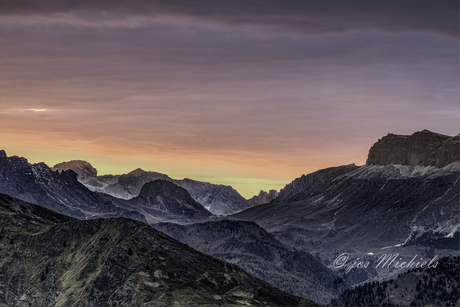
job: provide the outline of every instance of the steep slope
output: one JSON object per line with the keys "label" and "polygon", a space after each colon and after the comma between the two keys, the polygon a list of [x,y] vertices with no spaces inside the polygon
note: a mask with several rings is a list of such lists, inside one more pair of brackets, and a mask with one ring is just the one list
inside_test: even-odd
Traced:
{"label": "steep slope", "polygon": [[141,209],[146,213],[145,216],[154,218],[147,221],[152,223],[169,220],[191,222],[204,219],[213,215],[200,204],[194,200],[186,190],[173,183],[166,180],[156,180],[151,182],[144,184],[138,196],[135,197],[129,200],[125,200],[124,202],[135,208]]}
{"label": "steep slope", "polygon": [[162,223],[154,225],[155,228],[192,247],[207,254],[237,265],[253,275],[266,281],[284,291],[325,304],[348,287],[346,282],[337,276],[314,257],[308,253],[301,251],[292,251],[283,245],[270,234],[253,222],[223,220],[210,222],[200,223],[189,225],[180,225],[168,223]]}
{"label": "steep slope", "polygon": [[[401,139],[418,139],[422,135],[429,150],[417,150],[406,163],[417,161],[418,165],[404,164],[391,164],[400,162],[401,155],[386,157],[383,153],[387,153],[391,156],[395,153],[405,152],[406,144],[395,145],[384,138],[375,144],[369,155],[368,165],[361,166],[349,165],[325,169],[298,178],[281,190],[275,201],[246,210],[233,216],[239,219],[254,221],[266,229],[287,246],[311,252],[321,257],[325,263],[332,263],[339,254],[345,252],[352,258],[361,258],[368,253],[377,256],[383,253],[399,253],[405,260],[418,254],[427,257],[435,251],[441,255],[450,253],[459,249],[458,237],[460,220],[459,207],[459,184],[460,167],[458,146],[459,136],[451,137],[434,134],[430,137],[430,132],[422,131],[410,136],[403,136]],[[362,282],[375,275],[381,276],[395,272],[366,270],[358,274],[348,274],[343,276],[351,283]],[[375,154],[376,147],[382,154]],[[374,159],[373,155],[380,157],[378,161]],[[400,139],[396,137],[390,135],[390,139]],[[442,138],[442,142],[432,141]],[[456,151],[458,156],[450,156]],[[452,160],[457,161],[444,165]],[[391,147],[386,149],[385,144]]]}
{"label": "steep slope", "polygon": [[230,186],[221,185],[198,181],[186,178],[182,180],[175,180],[164,174],[156,172],[146,171],[139,168],[126,174],[114,176],[110,175],[100,176],[86,176],[88,168],[94,169],[87,161],[70,161],[55,165],[53,169],[64,170],[71,169],[78,173],[85,174],[79,177],[80,182],[93,191],[104,193],[122,199],[130,199],[138,196],[144,184],[156,180],[160,179],[169,181],[187,190],[193,198],[213,214],[218,215],[227,215],[236,213],[253,206]]}
{"label": "steep slope", "polygon": [[338,299],[334,299],[330,304],[334,306],[370,306],[384,303],[403,306],[460,306],[460,294],[459,287],[460,271],[459,256],[455,257],[446,257],[438,259],[436,267],[424,268],[417,268],[399,275],[396,279],[387,281],[379,282],[367,283],[345,291]]}
{"label": "steep slope", "polygon": [[0,305],[13,306],[181,306],[203,305],[214,306],[223,305],[316,306],[313,302],[290,295],[248,274],[236,266],[200,253],[144,224],[123,218],[81,221],[63,216],[38,206],[32,205],[5,195],[0,195],[0,219],[2,227],[0,234]]}
{"label": "steep slope", "polygon": [[[62,171],[58,170],[54,171],[45,164],[41,163],[32,165],[28,163],[26,159],[17,157],[7,157],[4,151],[0,151],[0,192],[27,201],[46,207],[60,213],[80,219],[89,219],[101,217],[107,218],[112,217],[124,217],[144,222],[176,221],[189,222],[199,221],[211,215],[206,209],[191,198],[188,192],[172,183],[164,184],[146,184],[143,194],[129,201],[118,199],[109,195],[97,193],[88,189],[78,180],[77,175],[73,170]],[[90,165],[77,161],[60,167],[71,167],[80,166],[84,174],[93,174],[97,171],[91,169]],[[182,190],[175,194],[171,191]],[[113,180],[109,176],[106,181]]]}
{"label": "steep slope", "polygon": [[226,216],[232,214],[242,211],[252,206],[247,200],[242,197],[237,191],[230,186],[213,184],[194,180],[186,178],[182,180],[175,180],[174,182],[188,191],[196,201],[200,203],[213,214]]}
{"label": "steep slope", "polygon": [[116,181],[105,187],[99,190],[100,192],[108,194],[119,198],[126,199],[130,199],[138,195],[145,184],[152,181],[160,179],[172,181],[172,179],[166,175],[156,172],[147,172],[139,168],[132,171],[127,174],[119,175]]}
{"label": "steep slope", "polygon": [[102,213],[111,214],[124,212],[125,210],[119,211],[117,207],[110,201],[102,199],[96,194],[90,191],[77,180],[77,174],[70,170],[61,172],[52,170],[43,163],[30,165],[26,159],[14,156],[9,158],[2,149],[0,152],[0,192],[13,196],[20,199],[41,205],[58,212],[71,216],[82,219],[89,215]]}

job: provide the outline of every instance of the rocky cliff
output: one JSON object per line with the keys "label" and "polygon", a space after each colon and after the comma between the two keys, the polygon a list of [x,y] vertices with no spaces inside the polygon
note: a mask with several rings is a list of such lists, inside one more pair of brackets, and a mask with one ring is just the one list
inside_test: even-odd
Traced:
{"label": "rocky cliff", "polygon": [[447,165],[460,160],[459,156],[460,150],[460,136],[458,135],[453,137],[432,132],[427,130],[423,130],[410,135],[403,135],[389,134],[376,142],[371,148],[368,155],[366,165],[387,165],[391,164],[430,166],[443,167]]}
{"label": "rocky cliff", "polygon": [[76,172],[78,176],[78,180],[82,181],[88,178],[97,176],[97,170],[89,163],[85,161],[81,160],[71,160],[73,161],[63,162],[55,165],[52,169],[55,170],[63,171],[72,170]]}

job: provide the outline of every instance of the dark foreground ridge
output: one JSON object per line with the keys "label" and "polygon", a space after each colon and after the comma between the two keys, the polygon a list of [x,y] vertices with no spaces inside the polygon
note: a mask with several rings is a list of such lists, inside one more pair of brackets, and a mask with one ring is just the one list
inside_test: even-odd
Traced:
{"label": "dark foreground ridge", "polygon": [[435,268],[417,268],[400,274],[396,279],[380,282],[365,283],[354,288],[346,290],[339,298],[331,301],[331,306],[447,306],[460,306],[460,298],[459,283],[460,275],[459,271],[460,267],[458,256],[441,258]]}
{"label": "dark foreground ridge", "polygon": [[67,217],[44,208],[24,202],[0,193],[0,306],[179,306],[206,305],[210,306],[257,305],[282,306],[318,306],[312,302],[286,293],[248,274],[240,268],[196,251],[145,224],[124,218],[99,219],[83,221]]}

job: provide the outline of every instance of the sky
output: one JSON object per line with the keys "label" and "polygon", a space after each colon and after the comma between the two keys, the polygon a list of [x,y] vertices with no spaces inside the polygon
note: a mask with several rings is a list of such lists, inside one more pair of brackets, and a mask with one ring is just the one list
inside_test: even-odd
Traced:
{"label": "sky", "polygon": [[60,162],[78,159],[89,161],[101,174],[122,174],[138,168],[165,173],[176,179],[189,178],[232,186],[247,199],[262,190],[280,189],[295,178],[322,168],[353,163],[364,165],[369,148],[387,133],[410,134],[425,129],[452,136],[460,133],[459,46],[459,2],[448,0],[425,1],[391,0],[326,0],[300,1],[286,0],[158,1],[136,0],[124,1],[0,0],[0,148],[9,154],[25,157],[32,163],[44,162],[51,166]]}

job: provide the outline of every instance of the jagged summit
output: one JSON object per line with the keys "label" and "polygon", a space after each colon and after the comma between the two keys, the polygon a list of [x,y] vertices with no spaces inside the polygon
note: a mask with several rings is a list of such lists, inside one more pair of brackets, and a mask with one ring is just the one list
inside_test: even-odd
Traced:
{"label": "jagged summit", "polygon": [[56,170],[62,170],[71,169],[79,174],[78,180],[93,192],[98,192],[110,195],[117,198],[128,200],[138,196],[142,188],[146,183],[160,179],[171,182],[183,188],[188,191],[193,199],[202,205],[213,214],[220,215],[227,215],[239,212],[252,206],[252,205],[230,186],[198,181],[186,178],[181,180],[176,180],[171,178],[167,175],[158,172],[148,171],[138,168],[126,174],[112,176],[114,175],[97,176],[97,171],[87,161],[76,160],[58,164],[53,168]]}
{"label": "jagged summit", "polygon": [[425,130],[416,132],[411,135],[398,135],[390,133],[386,136],[379,140],[370,148],[366,165],[384,165],[395,164],[417,166],[430,166],[443,167],[459,160],[460,144],[460,135],[449,136]]}
{"label": "jagged summit", "polygon": [[278,192],[277,191],[272,189],[268,192],[261,190],[260,191],[258,195],[254,195],[252,198],[248,199],[248,202],[254,205],[263,204],[263,203],[267,203],[276,198],[278,194]]}
{"label": "jagged summit", "polygon": [[71,161],[59,163],[53,166],[52,170],[57,170],[61,171],[72,170],[78,174],[78,179],[81,180],[85,180],[91,177],[96,177],[97,175],[97,171],[89,162],[82,160],[71,160]]}

